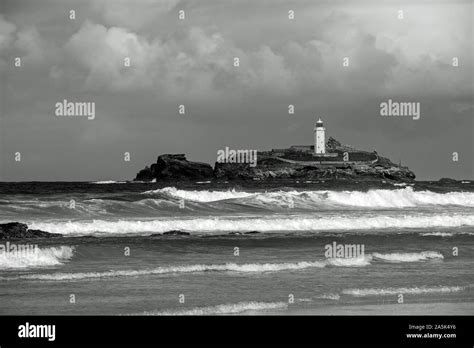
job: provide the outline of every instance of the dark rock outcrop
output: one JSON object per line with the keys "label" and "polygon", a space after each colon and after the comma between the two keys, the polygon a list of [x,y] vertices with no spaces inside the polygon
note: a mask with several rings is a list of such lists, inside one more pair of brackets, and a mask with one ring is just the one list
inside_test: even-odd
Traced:
{"label": "dark rock outcrop", "polygon": [[154,238],[154,237],[171,236],[186,236],[190,235],[190,233],[178,230],[171,230],[173,231],[168,231],[161,234],[160,233],[149,235]]}
{"label": "dark rock outcrop", "polygon": [[458,182],[457,180],[449,178],[442,178],[437,181],[441,184],[457,184]]}
{"label": "dark rock outcrop", "polygon": [[0,239],[10,239],[33,238],[49,238],[62,237],[62,235],[55,233],[51,233],[39,230],[29,229],[27,225],[22,223],[16,222],[9,222],[11,223],[0,224]]}
{"label": "dark rock outcrop", "polygon": [[407,168],[378,161],[369,165],[359,166],[350,164],[332,165],[327,165],[323,167],[306,166],[297,164],[287,163],[275,163],[260,161],[256,167],[252,167],[247,164],[239,164],[217,163],[216,164],[214,173],[217,179],[234,180],[250,180],[259,181],[284,179],[307,180],[334,179],[348,180],[353,179],[385,179],[397,181],[411,181],[415,179],[415,174]]}
{"label": "dark rock outcrop", "polygon": [[168,236],[186,236],[190,235],[190,233],[177,230],[171,230],[173,231],[168,231],[163,233],[163,235]]}
{"label": "dark rock outcrop", "polygon": [[166,154],[158,157],[157,162],[139,172],[134,180],[139,181],[152,181],[153,179],[160,180],[197,180],[212,179],[213,175],[213,169],[208,163],[194,162],[187,161],[185,154]]}

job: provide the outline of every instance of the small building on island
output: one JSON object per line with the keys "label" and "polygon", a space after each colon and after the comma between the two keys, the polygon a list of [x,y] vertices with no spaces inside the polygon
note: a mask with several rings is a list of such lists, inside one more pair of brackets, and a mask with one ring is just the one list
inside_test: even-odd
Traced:
{"label": "small building on island", "polygon": [[266,157],[277,159],[283,162],[306,165],[332,165],[345,167],[349,165],[365,166],[377,161],[378,157],[376,151],[370,152],[355,149],[348,145],[343,145],[331,136],[326,142],[326,129],[320,117],[314,126],[314,143],[311,145],[292,145],[288,148],[279,148],[268,151],[262,151],[258,153],[259,158]]}

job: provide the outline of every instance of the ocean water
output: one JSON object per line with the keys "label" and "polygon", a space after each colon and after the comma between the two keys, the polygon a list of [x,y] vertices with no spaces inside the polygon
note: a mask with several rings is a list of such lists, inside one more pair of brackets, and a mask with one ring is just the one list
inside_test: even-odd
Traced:
{"label": "ocean water", "polygon": [[[442,185],[434,182],[402,184],[383,183],[377,186],[358,183],[302,182],[280,184],[232,183],[191,183],[172,186],[148,183],[0,183],[0,223],[17,221],[29,224],[30,228],[63,234],[64,238],[17,240],[9,243],[38,245],[35,254],[0,253],[0,314],[195,315],[233,314],[474,314],[474,185],[470,180]],[[324,251],[333,244],[363,246],[365,252],[357,257],[327,258]],[[159,235],[172,230],[187,232],[185,236]]]}

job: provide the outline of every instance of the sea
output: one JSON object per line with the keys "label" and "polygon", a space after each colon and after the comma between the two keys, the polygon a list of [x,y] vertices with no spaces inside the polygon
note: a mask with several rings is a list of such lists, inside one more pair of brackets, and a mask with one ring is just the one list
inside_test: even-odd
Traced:
{"label": "sea", "polygon": [[[376,183],[301,180],[284,182],[222,182],[152,183],[105,181],[93,182],[42,182],[0,183],[0,223],[17,221],[28,224],[29,228],[62,234],[61,238],[9,240],[9,245],[35,245],[34,252],[6,251],[0,254],[0,315],[334,315],[397,315],[401,314],[438,315],[442,314],[457,315],[474,314],[474,181],[463,181],[399,183],[388,181]],[[348,256],[347,250],[354,246],[362,247],[363,253]],[[344,251],[338,257],[327,255],[334,245]]]}

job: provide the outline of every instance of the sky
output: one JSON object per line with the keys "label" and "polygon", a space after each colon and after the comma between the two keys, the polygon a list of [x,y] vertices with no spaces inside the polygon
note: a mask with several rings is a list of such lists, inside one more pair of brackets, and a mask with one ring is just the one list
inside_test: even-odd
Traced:
{"label": "sky", "polygon": [[[155,161],[159,154],[184,152],[189,160],[215,163],[219,149],[269,149],[313,142],[313,128],[318,117],[324,120],[327,135],[360,149],[373,150],[397,163],[408,166],[420,180],[436,180],[442,177],[474,179],[473,145],[474,83],[473,54],[473,2],[469,0],[417,0],[413,1],[369,0],[340,1],[270,0],[187,0],[96,0],[92,1],[50,0],[0,0],[0,181],[84,181],[133,179],[139,170]],[[380,116],[380,103],[389,101],[420,103],[420,118]],[[65,99],[71,102],[95,102],[95,117],[58,117],[54,106]],[[295,114],[287,113],[290,104],[295,106]],[[178,113],[179,105],[185,105],[185,114]],[[184,11],[185,19],[179,19],[179,11]],[[289,11],[294,11],[294,19],[289,19]],[[124,64],[126,58],[130,58],[130,67]],[[237,56],[239,67],[233,64]]]}

